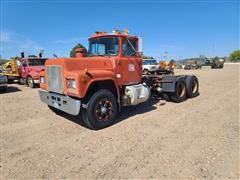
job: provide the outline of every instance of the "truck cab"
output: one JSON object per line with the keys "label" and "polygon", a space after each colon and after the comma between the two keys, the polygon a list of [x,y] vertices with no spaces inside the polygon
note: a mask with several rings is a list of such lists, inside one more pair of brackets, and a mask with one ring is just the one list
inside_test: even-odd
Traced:
{"label": "truck cab", "polygon": [[79,116],[80,115],[84,121],[90,128],[97,129],[108,126],[116,117],[117,113],[121,108],[121,106],[136,105],[149,99],[150,95],[150,91],[148,87],[142,83],[142,59],[138,49],[138,37],[129,35],[127,32],[114,31],[113,33],[97,32],[89,38],[89,46],[88,53],[81,48],[76,50],[76,58],[60,58],[47,60],[45,64],[45,71],[41,72],[40,76],[40,86],[42,90],[39,91],[40,98],[45,103],[54,111],[63,111],[73,115]]}
{"label": "truck cab", "polygon": [[3,65],[3,74],[7,76],[8,82],[8,83],[12,83],[16,80],[20,81],[20,83],[25,84],[32,88],[39,84],[40,74],[41,71],[44,70],[44,65],[47,58],[43,58],[41,53],[40,52],[39,56],[31,55],[27,57],[24,57],[24,52],[21,53],[21,58],[17,57],[14,57]]}
{"label": "truck cab", "polygon": [[38,57],[34,55],[31,55],[25,58],[20,58],[19,65],[19,69],[21,77],[21,80],[26,82],[26,83],[29,87],[33,88],[37,85],[39,84],[40,74],[40,72],[44,70],[44,65],[46,60],[47,60],[46,58]]}

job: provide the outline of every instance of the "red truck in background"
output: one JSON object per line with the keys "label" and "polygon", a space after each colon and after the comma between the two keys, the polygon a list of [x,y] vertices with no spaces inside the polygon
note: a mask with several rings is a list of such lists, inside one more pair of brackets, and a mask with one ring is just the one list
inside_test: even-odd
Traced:
{"label": "red truck in background", "polygon": [[39,56],[31,55],[27,56],[29,57],[24,57],[24,52],[21,53],[21,58],[15,57],[17,58],[13,58],[9,61],[3,65],[3,74],[7,76],[8,80],[9,83],[13,83],[16,79],[17,80],[22,84],[25,84],[30,87],[33,88],[37,86],[35,85],[39,85],[40,73],[40,72],[44,70],[45,60],[46,62],[47,58],[43,58],[42,55],[42,53],[39,53]]}

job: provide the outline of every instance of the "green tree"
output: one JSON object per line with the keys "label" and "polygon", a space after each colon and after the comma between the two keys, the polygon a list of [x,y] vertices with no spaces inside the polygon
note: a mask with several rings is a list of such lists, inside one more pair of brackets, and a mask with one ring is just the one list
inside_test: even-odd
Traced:
{"label": "green tree", "polygon": [[78,44],[74,46],[70,52],[70,57],[76,57],[75,49],[76,50],[78,48],[84,48],[86,51],[86,49],[82,44],[78,43]]}
{"label": "green tree", "polygon": [[240,60],[240,49],[234,51],[230,54],[229,59],[230,61],[235,62],[239,62]]}

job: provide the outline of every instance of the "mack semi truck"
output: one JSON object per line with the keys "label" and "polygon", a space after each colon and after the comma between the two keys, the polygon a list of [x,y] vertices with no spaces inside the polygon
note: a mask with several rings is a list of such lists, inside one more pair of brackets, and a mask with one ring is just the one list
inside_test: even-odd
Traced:
{"label": "mack semi truck", "polygon": [[142,75],[142,54],[139,47],[139,36],[130,35],[127,31],[113,30],[113,33],[97,32],[89,38],[89,47],[88,52],[83,48],[76,49],[76,57],[72,58],[57,58],[47,60],[45,64],[45,71],[40,72],[40,87],[39,94],[41,101],[48,105],[51,110],[58,114],[64,112],[76,116],[85,123],[88,128],[97,130],[107,127],[115,122],[118,114],[121,110],[123,106],[130,106],[137,105],[144,102],[149,101],[152,93],[164,93],[168,94],[172,101],[179,102],[184,101],[187,97],[192,98],[197,96],[199,87],[198,78],[193,75],[154,74]]}

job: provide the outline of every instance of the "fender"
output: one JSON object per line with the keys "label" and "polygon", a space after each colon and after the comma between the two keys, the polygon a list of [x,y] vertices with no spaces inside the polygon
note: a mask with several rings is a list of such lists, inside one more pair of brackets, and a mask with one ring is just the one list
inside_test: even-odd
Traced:
{"label": "fender", "polygon": [[[77,83],[77,88],[74,90],[70,89],[66,89],[66,94],[80,98],[84,98],[88,92],[88,91],[92,84],[102,81],[109,81],[113,82],[114,85],[117,92],[118,98],[119,96],[119,89],[117,84],[116,83],[117,81],[116,76],[113,71],[105,70],[90,70],[86,72],[82,71],[81,71],[76,74],[76,72],[71,75],[72,74],[65,74],[67,75],[63,78],[65,79],[68,77],[73,77],[76,79]],[[74,74],[76,75],[73,75]]]}
{"label": "fender", "polygon": [[101,70],[92,70],[94,71],[89,71],[89,72],[85,74],[90,78],[87,84],[86,83],[86,87],[82,93],[83,93],[82,96],[84,97],[92,84],[95,83],[99,82],[100,81],[112,81],[115,86],[115,88],[117,92],[117,93],[119,97],[119,88],[117,84],[116,83],[117,81],[116,76],[113,71]]}

